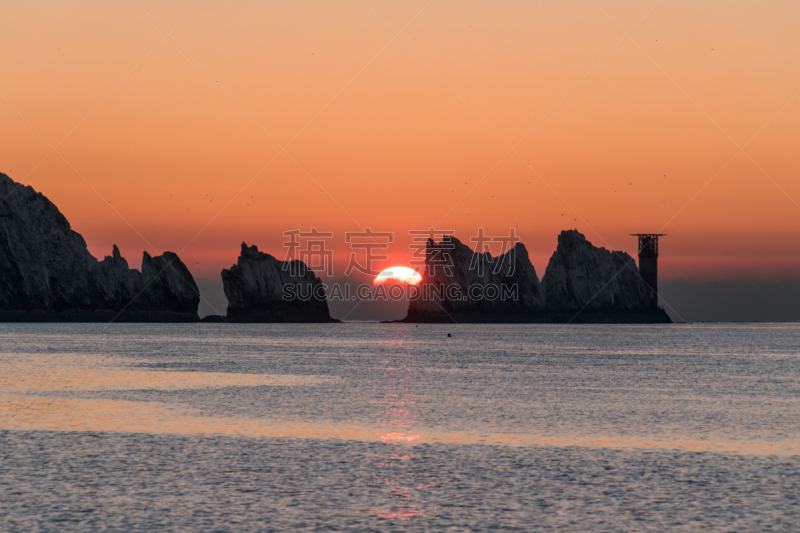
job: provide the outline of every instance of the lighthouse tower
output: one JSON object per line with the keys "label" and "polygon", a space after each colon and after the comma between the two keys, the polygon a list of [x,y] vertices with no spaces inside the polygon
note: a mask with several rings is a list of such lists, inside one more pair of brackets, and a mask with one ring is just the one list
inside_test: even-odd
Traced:
{"label": "lighthouse tower", "polygon": [[631,234],[638,237],[638,246],[639,270],[642,281],[649,291],[650,301],[653,308],[658,308],[658,268],[657,261],[659,253],[658,246],[659,237],[666,234]]}

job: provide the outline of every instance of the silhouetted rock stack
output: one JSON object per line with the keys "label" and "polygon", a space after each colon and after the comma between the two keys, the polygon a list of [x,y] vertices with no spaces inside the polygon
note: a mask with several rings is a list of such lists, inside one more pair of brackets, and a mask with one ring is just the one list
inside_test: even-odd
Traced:
{"label": "silhouetted rock stack", "polygon": [[[494,258],[488,252],[477,254],[454,237],[445,236],[440,244],[429,239],[426,248],[426,267],[422,273],[423,281],[418,285],[419,295],[410,301],[405,322],[527,322],[540,320],[545,306],[545,299],[537,276],[524,245],[519,243],[505,254]],[[512,295],[502,292],[516,288],[516,293]],[[446,253],[451,258],[445,261]]]}
{"label": "silhouetted rock stack", "polygon": [[578,230],[567,230],[559,235],[557,248],[549,261],[542,282],[546,296],[547,310],[550,319],[557,322],[569,321],[584,322],[669,323],[670,319],[663,309],[653,308],[646,289],[641,280],[635,260],[625,252],[608,250],[594,246]]}
{"label": "silhouetted rock stack", "polygon": [[[145,251],[140,272],[130,268],[115,244],[111,255],[98,262],[89,252],[82,236],[72,230],[69,223],[52,202],[32,188],[18,184],[0,172],[0,321],[198,321],[199,290],[190,272],[174,252],[152,257]],[[415,298],[410,301],[405,322],[593,322],[650,323],[671,322],[664,309],[654,308],[631,255],[595,247],[575,229],[560,233],[557,249],[549,261],[541,285],[524,246],[520,242],[504,255],[494,258],[488,253],[477,254],[453,237],[447,236],[439,243],[429,240],[426,246],[426,267]],[[228,300],[227,317],[211,317],[208,321],[255,322],[337,322],[330,317],[322,281],[300,261],[284,262],[243,243],[237,264],[222,271],[223,289]]]}
{"label": "silhouetted rock stack", "polygon": [[[426,265],[419,297],[410,302],[405,322],[574,322],[665,323],[672,322],[663,310],[652,308],[647,292],[641,281],[635,261],[625,252],[612,252],[594,246],[575,229],[559,234],[557,249],[550,260],[540,285],[526,249],[520,242],[506,255],[493,258],[488,254],[477,254],[454,238],[446,237],[438,244],[429,239],[426,249]],[[450,254],[451,272],[449,276],[444,267],[443,254]],[[483,258],[486,270],[479,276],[474,265]],[[432,293],[436,296],[444,293],[444,297],[425,298]],[[458,286],[458,290],[447,292],[450,286]],[[488,299],[487,294],[497,294],[498,298]],[[498,274],[492,267],[501,265]],[[503,293],[514,297],[503,299]],[[434,289],[444,286],[444,291]],[[482,296],[476,300],[473,294]],[[494,286],[490,292],[485,289]]]}
{"label": "silhouetted rock stack", "polygon": [[115,245],[112,255],[99,262],[89,252],[82,236],[71,229],[70,224],[53,203],[32,188],[15,182],[5,174],[0,173],[0,321],[166,321],[196,321],[199,302],[199,291],[189,271],[174,253],[168,252],[154,258],[144,252],[142,272],[130,269]]}
{"label": "silhouetted rock stack", "polygon": [[321,280],[301,261],[284,262],[258,250],[256,246],[248,246],[242,242],[241,252],[236,265],[222,271],[223,288],[228,301],[227,320],[231,322],[339,322],[330,317],[327,300]]}

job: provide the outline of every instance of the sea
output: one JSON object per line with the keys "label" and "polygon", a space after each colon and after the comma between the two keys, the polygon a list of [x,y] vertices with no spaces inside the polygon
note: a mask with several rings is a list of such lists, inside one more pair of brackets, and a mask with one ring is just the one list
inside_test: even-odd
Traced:
{"label": "sea", "polygon": [[800,324],[550,325],[424,325],[368,323],[259,325],[200,324],[0,324],[0,531],[800,531]]}

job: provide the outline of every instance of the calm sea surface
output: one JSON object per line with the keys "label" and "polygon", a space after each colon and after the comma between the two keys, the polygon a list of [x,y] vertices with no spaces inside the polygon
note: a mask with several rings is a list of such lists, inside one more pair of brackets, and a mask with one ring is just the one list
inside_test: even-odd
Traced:
{"label": "calm sea surface", "polygon": [[800,324],[631,326],[451,325],[352,324],[320,325],[166,325],[0,324],[0,531],[60,530],[463,531],[648,531],[800,531]]}

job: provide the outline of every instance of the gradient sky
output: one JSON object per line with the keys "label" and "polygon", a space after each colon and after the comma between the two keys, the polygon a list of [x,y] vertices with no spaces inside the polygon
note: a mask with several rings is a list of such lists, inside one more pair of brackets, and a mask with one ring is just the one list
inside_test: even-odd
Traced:
{"label": "gradient sky", "polygon": [[282,258],[282,231],[313,226],[336,233],[336,268],[343,271],[349,252],[342,235],[365,226],[397,234],[389,262],[407,263],[408,229],[451,228],[465,241],[481,226],[498,235],[516,225],[541,277],[560,230],[577,227],[595,244],[636,253],[635,232],[663,232],[661,278],[800,278],[800,4],[796,1],[523,1],[485,2],[458,0],[260,2],[207,0],[5,1],[0,6],[0,170],[42,192],[55,202],[100,258],[117,243],[132,265],[138,266],[142,252],[176,251],[197,277],[215,278],[236,260],[242,240]]}

